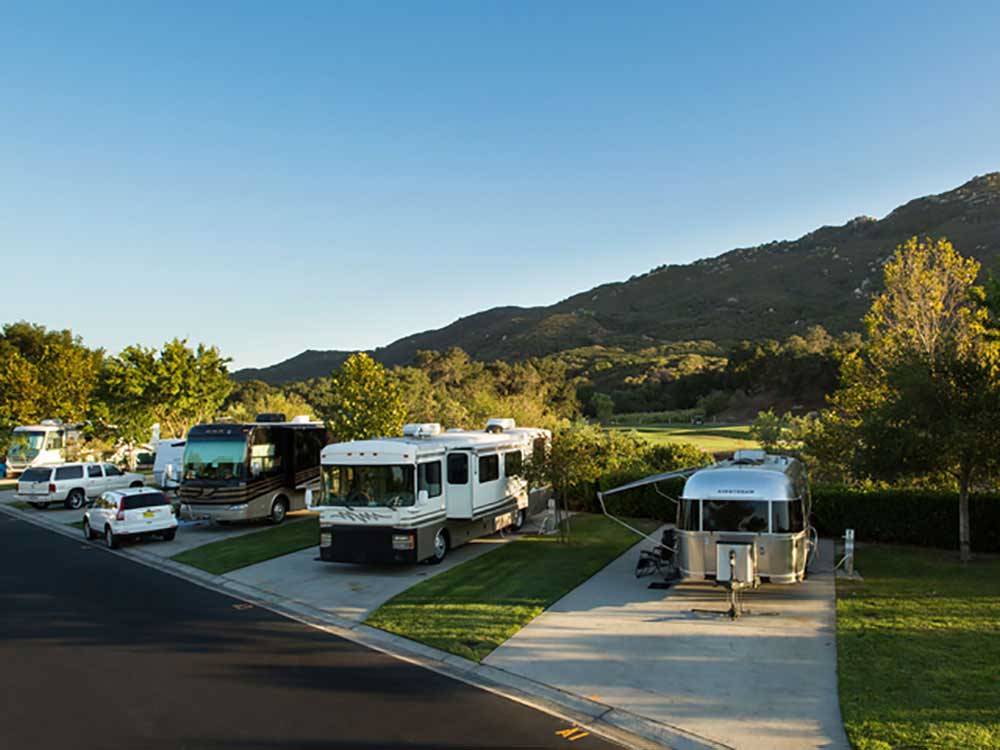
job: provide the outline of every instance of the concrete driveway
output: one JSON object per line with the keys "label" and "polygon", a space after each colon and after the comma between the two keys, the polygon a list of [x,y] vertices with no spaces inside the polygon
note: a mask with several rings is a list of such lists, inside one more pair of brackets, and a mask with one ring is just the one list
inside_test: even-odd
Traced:
{"label": "concrete driveway", "polygon": [[726,617],[691,612],[693,608],[724,610],[727,606],[723,591],[708,583],[686,583],[666,591],[647,588],[651,579],[635,579],[633,572],[639,550],[650,545],[643,542],[573,591],[486,658],[485,663],[665,723],[737,749],[800,750],[807,748],[849,748],[841,721],[837,691],[834,584],[832,570],[833,543],[823,543],[815,571],[804,585],[766,585],[745,597],[745,606],[760,614],[733,621]]}
{"label": "concrete driveway", "polygon": [[323,562],[319,561],[317,546],[228,573],[225,577],[299,602],[349,620],[360,622],[372,611],[389,599],[423,580],[487,553],[516,537],[496,535],[473,541],[450,552],[443,563],[436,565],[357,565]]}

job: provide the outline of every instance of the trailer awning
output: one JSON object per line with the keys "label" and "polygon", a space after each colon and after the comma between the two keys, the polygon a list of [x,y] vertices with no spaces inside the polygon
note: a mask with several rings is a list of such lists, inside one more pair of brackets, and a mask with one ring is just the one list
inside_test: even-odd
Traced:
{"label": "trailer awning", "polygon": [[598,492],[599,497],[603,497],[625,491],[671,479],[680,478],[686,478],[704,466],[697,466],[649,476],[615,488]]}

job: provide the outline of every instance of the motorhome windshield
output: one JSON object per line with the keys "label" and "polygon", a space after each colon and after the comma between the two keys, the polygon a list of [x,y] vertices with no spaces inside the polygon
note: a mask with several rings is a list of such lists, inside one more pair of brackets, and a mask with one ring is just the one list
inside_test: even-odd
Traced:
{"label": "motorhome windshield", "polygon": [[246,438],[217,438],[195,439],[188,439],[183,458],[183,479],[190,480],[232,481],[245,478],[245,465],[247,450]]}
{"label": "motorhome windshield", "polygon": [[414,465],[381,465],[379,466],[323,466],[323,491],[320,504],[332,506],[365,507],[392,507],[413,506],[415,499]]}
{"label": "motorhome windshield", "polygon": [[44,443],[45,437],[45,432],[39,431],[18,431],[13,434],[11,442],[8,449],[8,457],[16,460],[29,461],[35,458],[39,453]]}

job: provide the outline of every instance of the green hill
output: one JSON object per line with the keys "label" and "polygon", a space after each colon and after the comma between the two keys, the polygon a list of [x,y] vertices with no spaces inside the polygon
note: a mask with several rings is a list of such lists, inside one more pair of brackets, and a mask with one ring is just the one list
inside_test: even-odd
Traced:
{"label": "green hill", "polygon": [[[630,350],[674,341],[705,340],[724,343],[742,339],[783,338],[817,324],[834,333],[859,329],[861,319],[881,281],[881,266],[899,243],[915,235],[947,236],[961,253],[977,257],[987,269],[995,267],[1000,250],[1000,171],[974,178],[955,190],[910,201],[883,218],[858,217],[840,226],[824,226],[798,239],[738,249],[690,264],[662,266],[626,281],[605,284],[544,308],[499,307],[462,318],[443,328],[411,335],[374,351],[375,356],[388,365],[409,363],[418,350],[441,350],[457,345],[476,358],[513,360],[594,345],[612,346]],[[348,353],[334,351],[308,351],[271,367],[236,372],[237,379],[260,379],[276,383],[328,374]]]}

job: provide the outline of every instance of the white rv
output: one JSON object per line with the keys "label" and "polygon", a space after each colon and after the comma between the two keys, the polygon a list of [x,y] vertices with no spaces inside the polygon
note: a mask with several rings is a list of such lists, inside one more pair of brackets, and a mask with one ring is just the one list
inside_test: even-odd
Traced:
{"label": "white rv", "polygon": [[6,459],[7,476],[19,475],[28,468],[63,463],[67,459],[66,448],[79,440],[80,434],[79,427],[75,425],[66,425],[57,420],[43,420],[40,424],[19,426],[14,428]]}
{"label": "white rv", "polygon": [[535,451],[544,451],[552,436],[547,430],[517,427],[512,419],[491,419],[484,431],[442,430],[439,424],[406,424],[403,437],[346,442],[326,446],[321,453],[322,491],[314,506],[320,513],[320,555],[324,561],[361,563],[442,561],[450,548],[506,528],[521,528],[529,506],[529,487],[522,475],[524,461]]}

